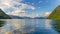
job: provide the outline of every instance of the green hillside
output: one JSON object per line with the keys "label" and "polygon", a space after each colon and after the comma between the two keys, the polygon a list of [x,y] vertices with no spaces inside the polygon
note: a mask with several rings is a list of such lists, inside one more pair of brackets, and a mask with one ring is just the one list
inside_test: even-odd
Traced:
{"label": "green hillside", "polygon": [[47,17],[49,19],[60,20],[60,4],[59,6],[55,8],[51,14]]}
{"label": "green hillside", "polygon": [[11,18],[0,9],[0,19],[9,19]]}

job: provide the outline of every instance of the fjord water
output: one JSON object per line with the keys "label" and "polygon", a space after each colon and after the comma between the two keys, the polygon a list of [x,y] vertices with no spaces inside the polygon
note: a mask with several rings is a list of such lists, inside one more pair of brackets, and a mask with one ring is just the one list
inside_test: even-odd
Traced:
{"label": "fjord water", "polygon": [[54,29],[52,25],[54,22],[53,20],[43,19],[0,19],[0,21],[4,21],[5,23],[5,24],[2,28],[1,30],[0,28],[0,34],[7,34],[9,31],[10,33],[9,34],[58,34],[58,32]]}

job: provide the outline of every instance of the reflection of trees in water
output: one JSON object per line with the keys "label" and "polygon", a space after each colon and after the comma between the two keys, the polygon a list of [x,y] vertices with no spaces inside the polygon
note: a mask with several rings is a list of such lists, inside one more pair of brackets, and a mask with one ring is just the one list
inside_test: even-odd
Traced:
{"label": "reflection of trees in water", "polygon": [[57,32],[58,31],[60,34],[60,20],[55,20],[55,24],[54,22],[53,26]]}
{"label": "reflection of trees in water", "polygon": [[0,27],[2,27],[4,25],[4,21],[0,21]]}

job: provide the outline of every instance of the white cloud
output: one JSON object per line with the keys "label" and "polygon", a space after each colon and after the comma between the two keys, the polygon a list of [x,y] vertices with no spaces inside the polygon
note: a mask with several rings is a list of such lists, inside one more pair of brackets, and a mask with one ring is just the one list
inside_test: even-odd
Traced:
{"label": "white cloud", "polygon": [[19,2],[23,1],[21,0],[0,0],[1,3],[10,7],[11,7],[15,4],[19,4]]}
{"label": "white cloud", "polygon": [[[28,16],[28,12],[27,12],[24,10],[22,9],[28,9],[35,10],[35,7],[27,4],[22,3],[20,2],[24,0],[0,0],[0,8],[4,10],[6,13],[12,15],[10,14],[20,16],[20,15],[23,16]],[[8,10],[5,9],[13,9],[13,11],[9,12]]]}
{"label": "white cloud", "polygon": [[35,10],[35,7],[32,6],[27,4],[23,4],[19,7],[22,9],[26,9],[24,8],[29,9]]}
{"label": "white cloud", "polygon": [[49,16],[51,13],[52,12],[47,12],[46,11],[45,16]]}
{"label": "white cloud", "polygon": [[16,7],[13,6],[17,5],[21,5],[21,3],[19,3],[20,2],[23,0],[19,0],[20,1],[18,2],[18,0],[4,0],[0,0],[0,8],[4,10],[10,8],[14,8],[16,11]]}
{"label": "white cloud", "polygon": [[20,10],[19,9],[15,10],[13,13],[12,11],[12,15],[21,16],[26,16],[27,14],[28,13],[23,10]]}
{"label": "white cloud", "polygon": [[22,4],[19,8],[12,12],[13,15],[22,16],[29,16],[28,12],[27,12],[22,9],[28,9],[35,10],[35,7],[31,6],[27,4]]}

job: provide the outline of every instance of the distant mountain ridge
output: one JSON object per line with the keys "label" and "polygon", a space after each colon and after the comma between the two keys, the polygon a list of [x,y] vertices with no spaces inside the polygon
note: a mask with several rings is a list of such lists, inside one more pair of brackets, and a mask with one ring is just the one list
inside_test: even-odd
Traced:
{"label": "distant mountain ridge", "polygon": [[8,15],[13,19],[46,19],[46,17],[33,17],[35,18],[25,16],[25,17],[18,16],[12,15]]}
{"label": "distant mountain ridge", "polygon": [[0,19],[11,19],[11,17],[10,17],[6,14],[0,9]]}
{"label": "distant mountain ridge", "polygon": [[53,12],[46,18],[51,19],[60,20],[60,5],[57,7],[53,10]]}
{"label": "distant mountain ridge", "polygon": [[45,19],[45,17],[33,17],[35,18],[25,16],[21,17],[23,16],[18,16],[12,15],[8,15],[5,13],[0,9],[0,19]]}
{"label": "distant mountain ridge", "polygon": [[46,19],[46,17],[36,17],[33,19]]}
{"label": "distant mountain ridge", "polygon": [[8,15],[13,19],[32,19],[29,17],[24,17],[12,15]]}

